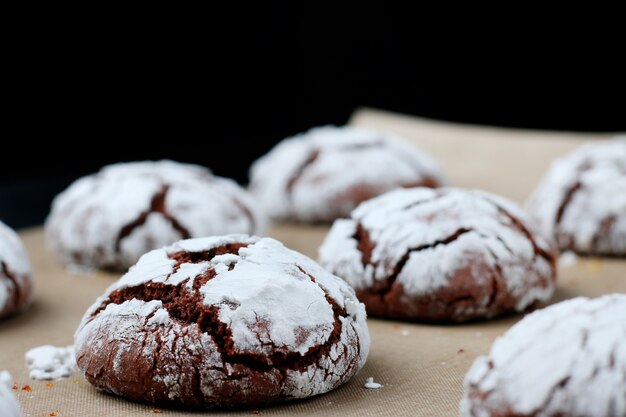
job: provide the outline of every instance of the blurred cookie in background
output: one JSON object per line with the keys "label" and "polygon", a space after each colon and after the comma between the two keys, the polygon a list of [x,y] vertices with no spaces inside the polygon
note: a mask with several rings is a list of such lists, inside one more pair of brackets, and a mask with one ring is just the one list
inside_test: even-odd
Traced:
{"label": "blurred cookie in background", "polygon": [[626,136],[612,140],[592,142],[581,147],[554,162],[527,203],[527,209],[531,215],[531,219],[545,235],[554,239],[561,250],[568,250],[581,254],[615,256],[626,256]]}
{"label": "blurred cookie in background", "polygon": [[232,180],[214,176],[209,170],[204,167],[164,160],[165,161],[121,163],[105,167],[98,173],[81,178],[56,197],[45,226],[49,242],[65,263],[101,269],[124,270],[137,261],[141,255],[153,249],[167,245],[181,239],[231,233],[259,233],[264,227],[263,216],[249,194]]}
{"label": "blurred cookie in background", "polygon": [[33,297],[33,278],[30,263],[25,249],[18,235],[4,223],[0,222],[0,317],[6,316],[15,313],[29,306]]}
{"label": "blurred cookie in background", "polygon": [[439,166],[429,155],[419,149],[389,134],[349,127],[326,126],[317,128],[282,141],[267,154],[253,164],[250,171],[250,189],[258,198],[270,216],[275,220],[312,223],[321,222],[331,222],[335,219],[348,216],[351,210],[361,202],[396,188],[417,186],[440,187],[446,182]]}

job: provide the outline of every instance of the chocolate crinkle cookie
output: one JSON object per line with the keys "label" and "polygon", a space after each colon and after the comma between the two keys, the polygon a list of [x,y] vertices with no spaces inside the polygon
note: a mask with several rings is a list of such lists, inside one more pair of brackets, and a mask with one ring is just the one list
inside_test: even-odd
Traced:
{"label": "chocolate crinkle cookie", "polygon": [[554,162],[527,204],[532,219],[545,234],[555,239],[560,249],[573,251],[582,254],[616,256],[626,256],[626,136],[612,140],[600,141],[587,144]]}
{"label": "chocolate crinkle cookie", "polygon": [[251,169],[251,189],[273,219],[303,222],[330,222],[337,218],[345,217],[361,202],[396,188],[416,186],[439,187],[445,182],[439,166],[424,152],[390,135],[349,127],[334,127],[328,126],[313,129],[305,133],[284,140],[266,155],[254,163]]}
{"label": "chocolate crinkle cookie", "polygon": [[104,269],[124,270],[137,261],[141,255],[150,250],[170,244],[180,239],[231,233],[259,233],[263,225],[262,217],[248,193],[231,180],[214,176],[204,167],[167,161],[123,163],[105,167],[99,173],[80,178],[54,200],[51,214],[46,223],[47,234],[52,245],[66,263]]}
{"label": "chocolate crinkle cookie", "polygon": [[33,281],[30,263],[24,247],[18,235],[4,223],[0,222],[0,317],[6,316],[21,310],[29,306],[32,300],[33,294]]}
{"label": "chocolate crinkle cookie", "polygon": [[147,253],[88,310],[75,335],[77,364],[91,383],[101,389],[129,399],[154,403],[206,408],[252,406],[312,396],[330,391],[348,380],[364,365],[369,349],[369,338],[364,307],[356,298],[353,290],[343,281],[327,272],[307,257],[286,248],[276,240],[238,234],[180,241],[172,246]]}
{"label": "chocolate crinkle cookie", "polygon": [[343,278],[356,289],[356,294],[366,305],[369,314],[384,317],[425,321],[457,322],[488,318],[507,313],[521,311],[538,302],[543,302],[551,298],[555,285],[555,257],[548,244],[529,229],[519,208],[509,201],[485,192],[445,188],[438,189],[414,188],[393,191],[363,203],[348,218],[335,221],[320,250],[320,263],[331,272]]}
{"label": "chocolate crinkle cookie", "polygon": [[465,394],[461,404],[461,417],[626,417],[626,295],[613,294],[594,299],[578,298],[562,302],[529,315],[496,340],[488,356],[481,356],[474,362],[465,379]]}

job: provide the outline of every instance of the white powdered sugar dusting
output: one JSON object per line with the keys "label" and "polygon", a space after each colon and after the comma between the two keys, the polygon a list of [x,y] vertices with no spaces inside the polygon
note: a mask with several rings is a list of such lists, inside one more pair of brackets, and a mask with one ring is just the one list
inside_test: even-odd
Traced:
{"label": "white powdered sugar dusting", "polygon": [[[612,254],[621,255],[626,254],[626,137],[611,140],[590,142],[554,162],[527,203],[527,207],[532,219],[546,236],[556,239],[560,247],[584,253]],[[610,224],[610,232],[602,229]]]}
{"label": "white powdered sugar dusting", "polygon": [[338,213],[347,215],[354,206],[353,200],[345,197],[355,185],[364,190],[373,191],[373,196],[407,184],[413,184],[427,180],[434,180],[442,185],[445,181],[440,168],[428,155],[393,135],[356,128],[327,126],[312,129],[305,133],[284,140],[266,155],[254,163],[251,169],[251,189],[272,217],[279,219],[291,218],[306,221],[326,220]]}
{"label": "white powdered sugar dusting", "polygon": [[[524,213],[510,201],[485,192],[447,188],[436,189],[414,188],[395,190],[361,204],[351,214],[350,219],[336,220],[319,251],[321,264],[357,289],[371,288],[377,283],[388,279],[393,269],[409,254],[396,279],[408,295],[423,295],[430,294],[447,285],[457,271],[478,258],[493,268],[500,268],[509,293],[518,300],[516,309],[521,311],[534,302],[549,300],[554,290],[553,282],[545,283],[545,276],[552,276],[552,266],[548,260],[536,254],[531,240],[512,223],[511,216],[524,225]],[[356,237],[359,226],[366,231],[374,245],[369,262],[365,262]],[[536,237],[536,245],[549,252],[549,245],[540,237]],[[473,273],[476,282],[486,281],[485,274],[478,270]]]}
{"label": "white powdered sugar dusting", "polygon": [[0,371],[0,411],[3,417],[20,417],[21,414],[18,403],[11,391],[13,381],[12,377],[9,372],[5,371]]}
{"label": "white powdered sugar dusting", "polygon": [[[0,316],[14,311],[5,311],[9,302],[9,297],[16,293],[13,285],[17,284],[21,291],[25,287],[33,287],[30,263],[25,249],[18,235],[4,223],[0,222],[0,262],[3,266],[0,269]],[[15,280],[15,283],[4,273],[8,270]],[[25,305],[17,306],[17,308],[25,307],[31,300],[25,300]]]}
{"label": "white powdered sugar dusting", "polygon": [[461,417],[503,415],[530,415],[538,417],[546,417],[559,415],[597,417],[626,416],[626,294],[612,294],[593,299],[577,298],[562,302],[529,315],[496,340],[488,356],[478,357],[465,378],[465,395],[461,405]]}
{"label": "white powdered sugar dusting", "polygon": [[250,195],[232,180],[216,177],[204,167],[167,161],[123,163],[107,166],[98,173],[81,178],[55,198],[50,216],[45,223],[50,242],[66,263],[80,263],[100,267],[126,268],[136,262],[141,255],[148,251],[174,242],[182,238],[184,233],[194,237],[236,232],[247,233],[256,233],[263,229],[264,221]]}
{"label": "white powdered sugar dusting", "polygon": [[[201,295],[204,305],[217,308],[219,321],[228,326],[233,350],[238,355],[270,355],[275,352],[304,355],[316,346],[328,343],[335,324],[335,315],[329,299],[346,312],[346,317],[340,316],[341,330],[338,341],[332,345],[327,357],[323,357],[303,371],[287,370],[282,390],[284,395],[297,398],[321,393],[332,389],[364,365],[369,349],[369,340],[364,306],[357,300],[353,290],[344,282],[326,271],[309,258],[286,248],[274,239],[242,235],[226,235],[180,241],[168,247],[147,253],[87,311],[75,336],[77,358],[97,351],[109,340],[116,340],[118,345],[112,359],[113,372],[125,372],[121,362],[131,346],[142,345],[146,360],[156,354],[168,356],[182,363],[189,350],[204,355],[206,379],[200,380],[200,390],[210,397],[231,371],[232,366],[218,350],[212,333],[202,333],[202,345],[186,343],[183,350],[178,344],[183,337],[189,337],[198,324],[181,321],[168,313],[167,308],[160,300],[145,301],[134,299],[118,304],[108,302],[110,293],[147,284],[184,287]],[[242,245],[235,253],[220,254],[197,263],[183,262],[175,268],[175,261],[169,256],[180,253],[207,253],[213,249],[233,244]],[[164,369],[154,380],[166,385],[171,399],[180,396],[180,377],[175,369]],[[198,287],[195,281],[209,272],[212,277]]]}
{"label": "white powdered sugar dusting", "polygon": [[383,385],[379,383],[375,382],[373,377],[368,377],[364,385],[364,388],[369,389],[378,389],[383,387]]}
{"label": "white powdered sugar dusting", "polygon": [[26,362],[30,372],[29,375],[31,379],[40,380],[52,380],[69,377],[77,370],[73,346],[61,347],[57,347],[50,345],[45,345],[28,350],[25,355]]}

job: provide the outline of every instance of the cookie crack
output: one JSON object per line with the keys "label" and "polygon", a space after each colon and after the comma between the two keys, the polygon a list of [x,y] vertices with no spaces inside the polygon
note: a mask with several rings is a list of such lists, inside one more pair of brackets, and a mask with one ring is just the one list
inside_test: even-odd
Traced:
{"label": "cookie crack", "polygon": [[288,195],[292,194],[295,184],[299,181],[306,169],[316,161],[320,154],[320,149],[312,149],[307,158],[300,164],[289,178],[286,184],[286,190]]}
{"label": "cookie crack", "polygon": [[538,245],[535,238],[528,228],[524,225],[522,221],[512,214],[507,210],[498,204],[490,200],[493,205],[497,208],[498,212],[508,218],[514,228],[527,238],[531,245],[533,249],[535,256],[539,256],[543,258],[548,261],[552,265],[554,265],[555,261],[554,255],[548,251],[545,250]]}
{"label": "cookie crack", "polygon": [[135,220],[123,226],[118,234],[115,245],[115,251],[119,253],[122,240],[128,236],[137,228],[143,225],[147,220],[148,216],[152,213],[160,213],[181,236],[182,239],[187,239],[191,237],[190,232],[177,221],[167,210],[165,204],[166,195],[169,189],[169,185],[163,185],[161,189],[152,197],[149,208],[141,213]]}
{"label": "cookie crack", "polygon": [[591,247],[595,250],[597,250],[601,237],[607,236],[610,232],[613,226],[617,220],[617,216],[611,215],[602,220],[598,228],[598,229],[594,235],[591,243]]}
{"label": "cookie crack", "polygon": [[470,228],[460,228],[448,237],[434,241],[430,243],[417,246],[413,248],[409,248],[398,262],[389,276],[375,292],[377,292],[384,303],[385,296],[389,293],[391,289],[405,265],[408,261],[411,253],[431,249],[440,245],[446,245],[458,239],[463,235],[475,231]]}
{"label": "cookie crack", "polygon": [[555,220],[555,226],[558,227],[564,215],[567,208],[572,200],[574,196],[582,187],[582,184],[578,179],[574,184],[574,185],[567,189],[559,206],[556,213]]}
{"label": "cookie crack", "polygon": [[251,245],[247,243],[229,243],[211,249],[207,251],[193,252],[179,251],[169,254],[169,258],[175,261],[173,268],[172,274],[178,270],[182,264],[188,263],[195,264],[205,262],[210,262],[214,257],[226,254],[238,254],[240,249]]}
{"label": "cookie crack", "polygon": [[371,260],[372,252],[376,246],[375,242],[371,240],[369,232],[363,225],[359,222],[356,227],[355,233],[351,237],[357,241],[357,249],[361,254],[361,261],[364,268],[370,264]]}

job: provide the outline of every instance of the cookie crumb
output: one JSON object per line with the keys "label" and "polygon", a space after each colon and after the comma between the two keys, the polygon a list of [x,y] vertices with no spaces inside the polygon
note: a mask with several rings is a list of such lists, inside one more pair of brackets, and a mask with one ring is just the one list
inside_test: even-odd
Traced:
{"label": "cookie crumb", "polygon": [[52,412],[48,415],[51,417],[55,417],[59,414],[55,411]]}
{"label": "cookie crumb", "polygon": [[151,411],[155,414],[161,414],[161,410],[160,409],[156,409],[156,408]]}
{"label": "cookie crumb", "polygon": [[12,389],[16,391],[20,389],[19,388],[15,383],[12,387]]}
{"label": "cookie crumb", "polygon": [[365,384],[364,383],[364,388],[369,389],[378,389],[383,387],[383,385],[379,383],[375,382],[373,377],[368,377]]}
{"label": "cookie crumb", "polygon": [[459,353],[463,353],[466,351],[462,348],[459,348],[457,352],[457,353],[461,354]]}
{"label": "cookie crumb", "polygon": [[50,382],[51,383],[47,383],[46,385],[49,389],[50,388],[54,386],[54,384]]}
{"label": "cookie crumb", "polygon": [[63,378],[71,376],[76,369],[75,357],[73,346],[59,347],[49,345],[46,345],[30,349],[25,355],[26,361],[30,372],[29,377],[36,380],[47,380]]}
{"label": "cookie crumb", "polygon": [[28,385],[24,385],[22,388],[22,390],[28,392],[32,392],[32,388]]}
{"label": "cookie crumb", "polygon": [[250,410],[250,414],[258,415],[261,414],[259,410],[253,409],[255,410]]}

